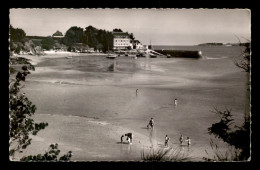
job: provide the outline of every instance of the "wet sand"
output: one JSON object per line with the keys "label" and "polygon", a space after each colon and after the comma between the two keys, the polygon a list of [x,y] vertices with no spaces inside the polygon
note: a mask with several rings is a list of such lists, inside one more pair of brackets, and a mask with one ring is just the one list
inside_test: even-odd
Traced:
{"label": "wet sand", "polygon": [[[120,57],[115,61],[106,59],[102,56],[79,56],[72,59],[64,59],[64,57],[46,58],[37,64],[36,69],[28,78],[24,90],[30,99],[37,107],[35,118],[38,121],[46,121],[50,125],[33,139],[32,144],[28,149],[27,153],[38,153],[47,149],[50,143],[58,143],[62,152],[73,151],[72,160],[140,160],[141,151],[150,147],[162,147],[166,133],[171,138],[170,147],[179,147],[178,139],[181,133],[185,137],[190,136],[192,143],[191,148],[183,147],[183,151],[188,153],[198,160],[206,156],[205,150],[210,151],[210,139],[215,137],[207,134],[207,128],[220,119],[212,112],[213,106],[222,109],[231,107],[237,124],[242,123],[244,111],[248,109],[246,93],[247,75],[235,66],[231,56],[235,55],[241,51],[235,51],[230,57],[213,60],[209,59],[192,60],[188,59],[152,59],[140,58],[135,60],[125,57]],[[119,144],[121,135],[132,131],[134,138],[133,145]],[[155,121],[155,127],[153,131],[145,127],[152,116]],[[173,106],[174,98],[178,98],[178,107]],[[114,68],[113,72],[107,70],[112,64]],[[136,88],[140,89],[136,96]],[[221,145],[221,146],[224,150],[226,145]]]}

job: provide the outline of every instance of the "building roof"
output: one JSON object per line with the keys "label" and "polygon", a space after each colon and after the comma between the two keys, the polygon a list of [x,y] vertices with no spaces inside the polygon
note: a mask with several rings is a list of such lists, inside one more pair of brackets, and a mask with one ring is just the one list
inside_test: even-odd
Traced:
{"label": "building roof", "polygon": [[140,43],[140,41],[138,40],[134,40],[134,43]]}
{"label": "building roof", "polygon": [[57,31],[51,36],[63,36],[62,32],[58,31]]}

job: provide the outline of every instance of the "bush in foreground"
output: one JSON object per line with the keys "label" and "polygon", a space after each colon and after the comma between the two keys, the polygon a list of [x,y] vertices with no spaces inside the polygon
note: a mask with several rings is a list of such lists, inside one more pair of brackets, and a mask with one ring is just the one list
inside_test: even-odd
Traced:
{"label": "bush in foreground", "polygon": [[70,160],[70,159],[72,156],[72,152],[70,151],[66,154],[62,156],[58,159],[58,154],[59,156],[60,150],[58,148],[58,144],[51,144],[48,150],[49,151],[46,151],[44,155],[40,154],[33,156],[32,155],[23,157],[22,159],[21,157],[21,161],[27,161],[25,162],[32,161],[40,161],[38,162],[45,161],[66,161]]}
{"label": "bush in foreground", "polygon": [[[229,160],[229,155],[235,155],[235,157],[231,156],[233,159],[233,161],[242,160],[248,160],[250,157],[250,116],[246,114],[245,115],[244,119],[245,119],[243,124],[240,128],[240,126],[230,126],[234,123],[234,119],[232,119],[231,110],[227,109],[223,111],[220,110],[214,107],[215,111],[213,111],[213,112],[220,116],[220,121],[216,123],[212,124],[212,126],[208,128],[208,133],[211,134],[215,135],[216,138],[219,138],[229,145],[235,147],[235,149],[234,150],[230,150],[226,151],[231,153],[226,154],[224,154],[228,156],[222,157],[222,155],[217,150],[217,146],[211,148],[216,151],[216,161],[222,160],[224,161]],[[214,145],[211,140],[211,146],[215,146]]]}
{"label": "bush in foreground", "polygon": [[152,149],[148,152],[145,152],[144,149],[141,153],[141,160],[146,161],[153,161],[157,162],[157,161],[161,162],[164,161],[179,162],[190,161],[191,159],[187,154],[187,153],[182,152],[180,148],[176,147],[177,148],[166,148]]}

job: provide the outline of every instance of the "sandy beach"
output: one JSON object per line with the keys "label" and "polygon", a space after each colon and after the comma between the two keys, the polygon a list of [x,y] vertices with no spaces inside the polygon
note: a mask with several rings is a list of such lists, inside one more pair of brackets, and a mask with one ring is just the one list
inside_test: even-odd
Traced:
{"label": "sandy beach", "polygon": [[[23,155],[43,153],[51,143],[58,143],[62,154],[68,151],[73,151],[72,161],[91,161],[95,160],[114,161],[126,161],[133,160],[138,162],[141,158],[141,151],[153,148],[163,148],[165,134],[170,137],[170,147],[179,147],[196,161],[202,161],[202,157],[206,156],[205,149],[210,153],[210,138],[220,143],[220,148],[224,150],[226,146],[212,136],[207,133],[207,128],[220,119],[212,111],[214,107],[223,108],[232,108],[235,120],[239,125],[243,120],[244,111],[249,109],[246,94],[247,75],[234,65],[232,56],[239,54],[240,50],[234,49],[234,53],[230,53],[226,56],[217,56],[216,60],[208,59],[216,56],[207,56],[203,59],[198,60],[184,59],[150,59],[142,58],[135,60],[125,57],[121,57],[116,60],[110,60],[101,55],[69,53],[58,53],[39,56],[21,55],[32,60],[32,64],[36,65],[36,70],[29,75],[23,90],[31,101],[36,105],[37,109],[34,117],[36,121],[48,122],[49,126],[33,137],[32,143],[24,154],[17,155],[17,159]],[[120,136],[130,132],[134,134],[133,144],[120,144]],[[188,135],[192,141],[191,149],[185,146],[180,147],[178,140],[181,133],[185,139]],[[152,130],[145,127],[152,116],[155,121],[155,128]],[[178,98],[178,107],[173,106],[174,98]],[[106,70],[111,64],[114,68],[113,72]],[[73,59],[66,59],[65,56],[73,56]],[[138,88],[138,94],[135,93]]]}

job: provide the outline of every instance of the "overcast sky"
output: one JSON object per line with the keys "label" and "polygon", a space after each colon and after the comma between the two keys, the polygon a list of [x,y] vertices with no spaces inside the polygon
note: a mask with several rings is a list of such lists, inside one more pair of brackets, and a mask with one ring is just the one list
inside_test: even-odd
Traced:
{"label": "overcast sky", "polygon": [[251,39],[251,14],[249,10],[227,9],[10,9],[10,24],[16,28],[21,28],[25,31],[27,35],[50,36],[58,30],[65,34],[68,29],[72,26],[78,26],[84,28],[90,25],[99,29],[104,29],[111,32],[114,28],[120,28],[126,32],[133,33],[136,39],[140,40],[144,44],[150,44],[150,40],[153,45],[195,45],[201,43],[213,42],[228,43],[228,42],[235,43],[239,42],[236,36],[240,37],[241,41],[247,41],[244,39]]}

